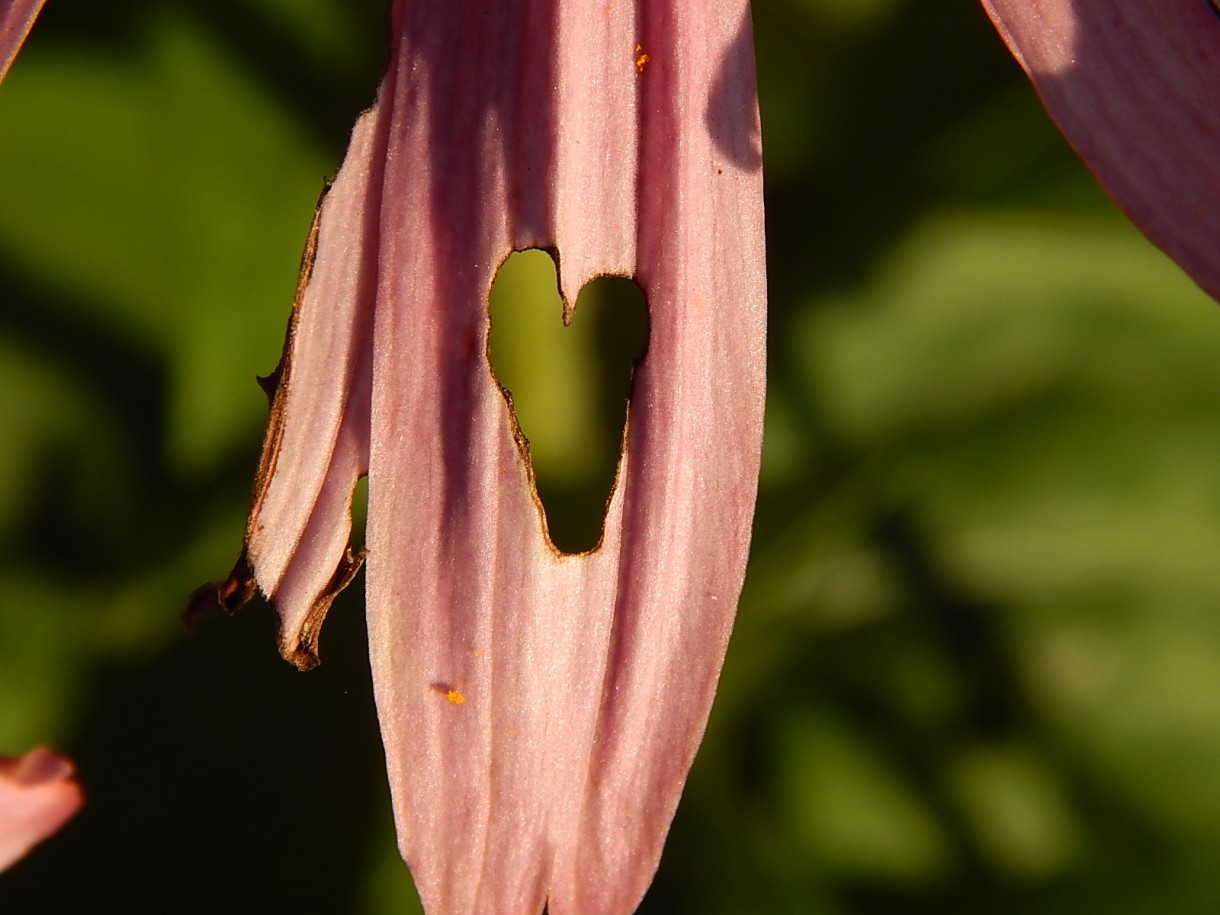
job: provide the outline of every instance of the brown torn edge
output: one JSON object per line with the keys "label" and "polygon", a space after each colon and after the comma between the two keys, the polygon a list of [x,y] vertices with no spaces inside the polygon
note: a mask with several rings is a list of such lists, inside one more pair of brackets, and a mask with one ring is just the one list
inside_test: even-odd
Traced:
{"label": "brown torn edge", "polygon": [[[261,507],[275,469],[281,447],[287,391],[291,375],[291,355],[299,314],[315,262],[323,204],[332,185],[327,181],[320,194],[303,254],[282,354],[277,367],[267,376],[256,379],[268,397],[270,412],[267,430],[257,468],[242,551],[226,579],[201,585],[193,591],[180,618],[189,633],[194,634],[203,620],[219,609],[231,616],[253,598],[258,586],[248,558],[248,545],[256,528]],[[366,553],[363,547],[354,554],[349,547],[341,559],[329,583],[309,611],[296,644],[286,644],[281,630],[279,642],[281,654],[300,669],[306,670],[318,665],[318,642],[321,623],[336,596],[349,585],[363,564]]]}

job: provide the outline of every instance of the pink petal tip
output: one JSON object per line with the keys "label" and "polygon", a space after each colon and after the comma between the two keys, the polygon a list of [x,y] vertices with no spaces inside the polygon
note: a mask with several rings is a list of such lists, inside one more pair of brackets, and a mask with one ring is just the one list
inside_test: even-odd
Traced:
{"label": "pink petal tip", "polygon": [[1220,297],[1220,16],[1207,0],[982,0],[1004,41],[1029,75],[1046,108],[1073,147],[1118,204],[1155,244],[1171,256],[1211,295]]}
{"label": "pink petal tip", "polygon": [[19,758],[0,757],[0,870],[4,870],[21,858],[35,845],[52,835],[77,812],[83,802],[83,794],[78,784],[72,779],[73,767],[70,762],[47,748],[38,747]]}

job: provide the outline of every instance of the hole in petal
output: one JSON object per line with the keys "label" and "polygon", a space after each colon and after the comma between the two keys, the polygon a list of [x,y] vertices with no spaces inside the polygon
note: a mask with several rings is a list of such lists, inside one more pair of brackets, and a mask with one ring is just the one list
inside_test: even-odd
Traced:
{"label": "hole in petal", "polygon": [[498,271],[490,296],[491,333],[489,347],[493,371],[500,385],[509,391],[521,431],[528,440],[538,495],[544,508],[551,540],[557,549],[569,554],[591,551],[601,539],[605,510],[619,462],[632,367],[647,347],[648,328],[646,300],[638,284],[625,277],[601,277],[588,283],[580,292],[570,327],[564,327],[554,261],[545,251],[533,250],[512,253]]}
{"label": "hole in petal", "polygon": [[355,554],[365,546],[368,496],[368,481],[367,476],[361,476],[357,481],[353,490],[351,506],[352,516],[352,527],[348,545]]}

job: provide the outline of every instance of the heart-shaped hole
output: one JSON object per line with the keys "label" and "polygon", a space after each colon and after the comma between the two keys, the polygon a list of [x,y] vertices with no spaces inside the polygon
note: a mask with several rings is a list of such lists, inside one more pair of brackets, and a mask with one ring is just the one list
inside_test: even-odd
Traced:
{"label": "heart-shaped hole", "polygon": [[489,354],[496,379],[509,393],[521,432],[528,439],[537,492],[544,509],[551,541],[561,552],[572,554],[590,551],[601,541],[606,506],[619,462],[633,367],[647,348],[648,323],[646,298],[637,283],[630,278],[606,276],[588,282],[578,295],[570,326],[564,326],[554,260],[544,251],[530,250],[512,254],[501,266],[491,289]]}

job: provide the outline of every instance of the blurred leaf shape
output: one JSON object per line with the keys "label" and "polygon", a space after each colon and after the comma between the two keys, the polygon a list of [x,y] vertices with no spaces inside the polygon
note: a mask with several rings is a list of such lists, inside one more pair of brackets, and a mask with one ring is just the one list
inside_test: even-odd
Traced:
{"label": "blurred leaf shape", "polygon": [[265,406],[245,373],[226,370],[226,365],[262,365],[282,334],[282,303],[290,301],[301,232],[326,173],[333,168],[272,97],[232,68],[222,48],[175,10],[163,8],[147,20],[141,41],[128,57],[64,48],[30,48],[0,96],[0,174],[22,178],[5,181],[0,216],[0,250],[34,274],[52,277],[80,308],[92,302],[135,339],[164,350],[170,357],[169,455],[183,469],[203,471],[236,445],[244,445],[260,423]]}

